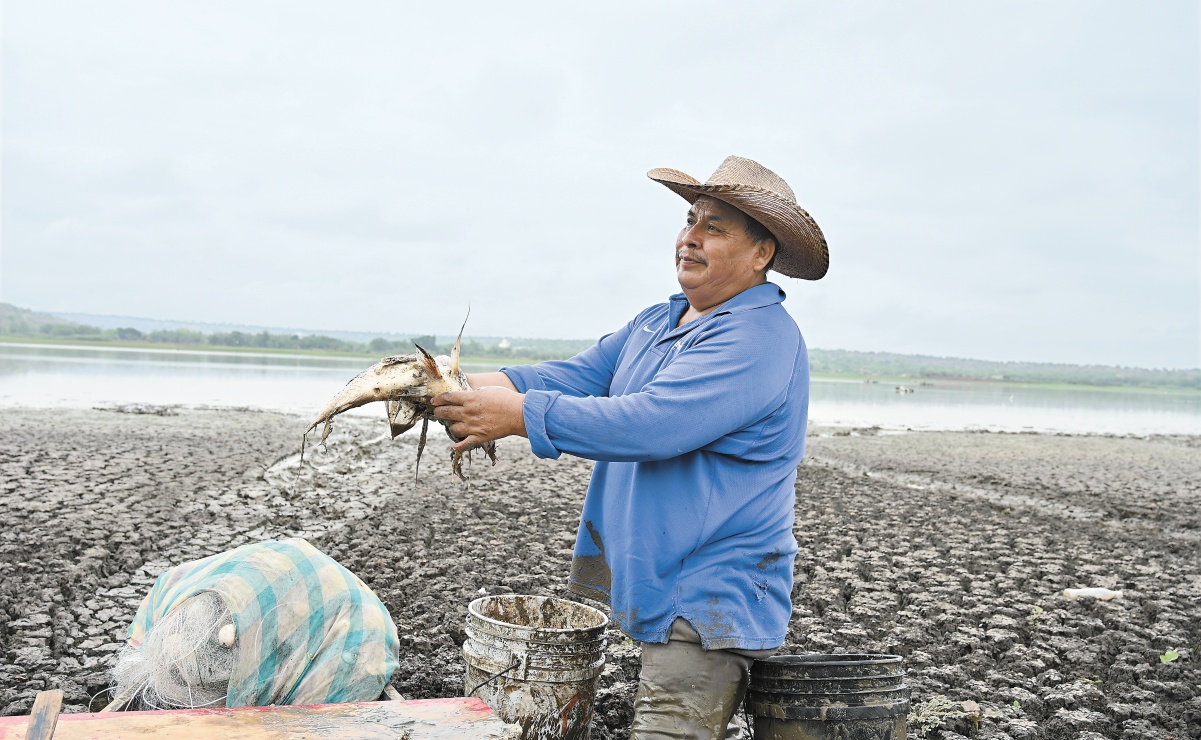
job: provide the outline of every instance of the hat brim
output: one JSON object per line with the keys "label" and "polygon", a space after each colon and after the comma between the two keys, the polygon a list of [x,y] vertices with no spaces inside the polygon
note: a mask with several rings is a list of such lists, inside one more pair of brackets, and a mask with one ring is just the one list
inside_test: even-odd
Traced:
{"label": "hat brim", "polygon": [[790,277],[811,280],[821,279],[828,272],[829,260],[828,247],[822,231],[808,213],[790,200],[769,190],[746,185],[715,185],[702,183],[685,173],[669,168],[655,168],[647,173],[649,178],[663,185],[693,204],[699,196],[705,195],[721,200],[739,209],[765,226],[778,240],[778,250],[772,269]]}

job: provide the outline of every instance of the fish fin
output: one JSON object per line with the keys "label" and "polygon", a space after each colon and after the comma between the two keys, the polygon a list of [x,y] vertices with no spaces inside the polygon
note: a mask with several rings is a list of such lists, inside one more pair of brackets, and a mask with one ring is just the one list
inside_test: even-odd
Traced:
{"label": "fish fin", "polygon": [[417,456],[415,466],[415,482],[418,480],[419,472],[420,459],[426,443],[428,426],[429,421],[428,418],[423,418],[421,432],[418,444]]}
{"label": "fish fin", "polygon": [[456,477],[461,481],[465,481],[466,479],[462,472],[461,466],[464,455],[469,453],[460,453],[451,449],[451,460],[452,464],[451,469],[452,477]]}
{"label": "fish fin", "polygon": [[436,360],[429,352],[419,345],[414,343],[418,351],[419,357],[419,361],[425,371],[433,378],[437,378],[441,376]]}
{"label": "fish fin", "polygon": [[393,424],[389,427],[392,440],[394,439],[410,429],[414,426],[414,423],[409,423],[407,424]]}
{"label": "fish fin", "polygon": [[452,377],[457,377],[460,372],[460,359],[461,341],[464,329],[470,314],[470,306],[469,304],[466,318],[461,327],[453,347],[451,355],[451,369]]}

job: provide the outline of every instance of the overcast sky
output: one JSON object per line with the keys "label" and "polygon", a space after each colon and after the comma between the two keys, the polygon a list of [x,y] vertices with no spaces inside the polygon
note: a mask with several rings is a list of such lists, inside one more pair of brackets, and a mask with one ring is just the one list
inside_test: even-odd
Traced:
{"label": "overcast sky", "polygon": [[1199,13],[1196,1],[806,2],[403,3],[399,2],[62,2],[3,2],[0,300],[33,309],[323,329],[453,333],[471,304],[470,335],[598,337],[676,291],[671,251],[687,205],[644,173],[668,165],[705,179],[728,153],[755,158],[785,177],[828,237],[832,263],[827,278],[813,283],[776,276],[810,346],[977,357],[1167,367],[1201,367]]}

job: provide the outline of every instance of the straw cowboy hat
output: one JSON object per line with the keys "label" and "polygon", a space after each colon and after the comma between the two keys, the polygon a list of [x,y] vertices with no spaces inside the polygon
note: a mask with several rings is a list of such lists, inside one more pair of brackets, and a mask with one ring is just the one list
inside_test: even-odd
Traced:
{"label": "straw cowboy hat", "polygon": [[664,185],[692,203],[700,196],[705,195],[721,200],[739,209],[762,224],[777,238],[778,246],[773,269],[787,276],[811,280],[821,279],[827,272],[829,260],[827,244],[821,230],[809,214],[797,205],[794,193],[782,178],[753,160],[729,155],[704,184],[680,171],[668,168],[655,168],[647,173],[649,178]]}

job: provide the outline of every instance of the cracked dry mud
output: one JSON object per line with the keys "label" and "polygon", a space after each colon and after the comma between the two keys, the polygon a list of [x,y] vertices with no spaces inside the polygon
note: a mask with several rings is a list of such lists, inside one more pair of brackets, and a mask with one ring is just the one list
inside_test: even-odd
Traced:
{"label": "cracked dry mud", "polygon": [[[788,652],[891,651],[906,656],[914,699],[975,700],[993,715],[978,725],[950,718],[927,737],[1129,739],[1201,738],[1201,505],[1201,439],[1185,437],[1141,439],[964,433],[879,434],[816,429],[798,483],[796,535],[801,547]],[[476,459],[465,486],[450,479],[445,438],[433,438],[414,483],[415,437],[387,440],[382,420],[342,418],[328,448],[312,450],[311,465],[298,465],[299,417],[240,411],[147,409],[111,411],[5,409],[0,460],[0,712],[27,713],[37,689],[62,687],[68,712],[103,705],[109,664],[140,601],[156,575],[170,565],[262,539],[301,535],[360,575],[383,599],[399,626],[402,663],[392,682],[408,698],[455,696],[462,692],[461,646],[467,605],[481,590],[566,596],[565,575],[591,464],[577,459],[538,461],[521,441],[503,441],[496,468]],[[592,737],[626,738],[639,650],[613,631]],[[1120,601],[1068,600],[1060,592],[1081,585],[1123,590]],[[1171,648],[1179,658],[1161,662]]]}

